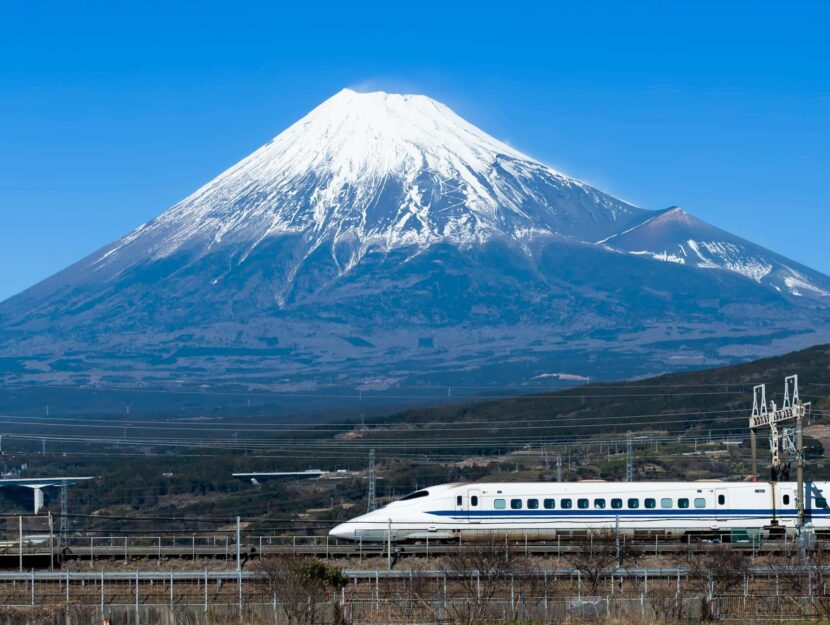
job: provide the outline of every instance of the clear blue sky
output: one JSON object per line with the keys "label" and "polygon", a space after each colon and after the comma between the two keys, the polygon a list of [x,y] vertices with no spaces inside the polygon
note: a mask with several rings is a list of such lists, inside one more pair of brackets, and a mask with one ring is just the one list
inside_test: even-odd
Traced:
{"label": "clear blue sky", "polygon": [[54,2],[22,0],[2,3],[0,31],[0,300],[14,294],[150,219],[273,136],[330,95],[346,86],[424,93],[441,100],[491,134],[572,175],[649,209],[680,205],[701,218],[830,274],[830,47],[828,3],[766,2],[463,3],[295,3],[196,2],[190,3]]}

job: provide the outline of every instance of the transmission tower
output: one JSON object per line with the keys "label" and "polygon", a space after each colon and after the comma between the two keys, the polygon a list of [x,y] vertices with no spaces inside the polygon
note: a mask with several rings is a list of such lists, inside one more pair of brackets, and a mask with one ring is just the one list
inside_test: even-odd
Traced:
{"label": "transmission tower", "polygon": [[375,510],[377,506],[376,499],[376,482],[375,459],[375,450],[370,448],[369,457],[369,481],[367,507],[367,511],[371,512]]}
{"label": "transmission tower", "polygon": [[561,455],[557,455],[556,462],[557,482],[562,482],[562,459]]}
{"label": "transmission tower", "polygon": [[626,442],[626,482],[633,482],[633,437],[631,432],[628,432]]}
{"label": "transmission tower", "polygon": [[60,520],[59,541],[59,545],[64,548],[67,544],[68,532],[68,488],[67,481],[65,480],[61,481],[60,503],[60,509],[61,515]]}

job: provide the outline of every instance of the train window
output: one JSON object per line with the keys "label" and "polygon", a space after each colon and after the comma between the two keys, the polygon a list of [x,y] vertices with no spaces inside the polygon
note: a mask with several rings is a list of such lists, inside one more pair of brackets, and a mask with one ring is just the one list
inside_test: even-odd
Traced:
{"label": "train window", "polygon": [[719,494],[718,497],[718,504],[721,505],[725,505],[726,501],[725,495],[723,494]]}
{"label": "train window", "polygon": [[790,495],[786,494],[784,495],[783,496],[783,504],[785,505],[789,505],[790,501]]}
{"label": "train window", "polygon": [[399,501],[405,501],[414,499],[428,496],[429,492],[426,490],[422,490],[420,491],[416,491],[405,496]]}
{"label": "train window", "polygon": [[639,499],[635,498],[629,498],[627,502],[628,508],[634,509],[635,508],[639,508]]}
{"label": "train window", "polygon": [[470,497],[470,505],[473,506],[478,506],[478,496],[474,495]]}
{"label": "train window", "polygon": [[458,497],[457,495],[457,505],[459,506],[463,505],[463,498],[460,494]]}
{"label": "train window", "polygon": [[615,509],[619,509],[622,508],[622,499],[618,498],[615,498],[611,499],[611,508]]}
{"label": "train window", "polygon": [[517,510],[522,508],[522,500],[520,499],[511,499],[510,503],[511,509]]}
{"label": "train window", "polygon": [[678,501],[678,508],[685,509],[689,508],[689,499],[687,498],[679,498]]}
{"label": "train window", "polygon": [[661,508],[665,509],[669,509],[672,508],[672,498],[661,498]]}
{"label": "train window", "polygon": [[554,509],[555,507],[555,500],[551,498],[552,499],[544,499],[544,500],[543,504],[545,509]]}
{"label": "train window", "polygon": [[587,509],[589,506],[589,499],[585,498],[581,498],[577,500],[577,507],[580,509]]}
{"label": "train window", "polygon": [[706,506],[706,502],[705,498],[704,498],[699,497],[694,499],[694,507],[697,508],[705,508]]}
{"label": "train window", "polygon": [[827,499],[822,497],[816,497],[815,502],[816,508],[827,509],[828,507]]}
{"label": "train window", "polygon": [[594,500],[594,508],[599,509],[604,509],[606,506],[606,500],[603,498],[598,498]]}
{"label": "train window", "polygon": [[535,499],[528,499],[527,504],[527,508],[530,509],[538,509],[539,507],[539,500],[534,498]]}
{"label": "train window", "polygon": [[644,501],[644,507],[648,509],[652,509],[656,508],[656,500],[653,498],[646,498]]}
{"label": "train window", "polygon": [[572,508],[572,500],[568,498],[561,500],[561,508],[565,509],[569,509]]}
{"label": "train window", "polygon": [[494,502],[494,508],[500,510],[505,509],[506,507],[506,503],[505,499],[495,499]]}

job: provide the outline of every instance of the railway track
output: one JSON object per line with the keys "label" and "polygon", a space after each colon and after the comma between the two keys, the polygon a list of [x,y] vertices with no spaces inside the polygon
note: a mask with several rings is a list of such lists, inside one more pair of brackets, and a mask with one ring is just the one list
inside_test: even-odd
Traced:
{"label": "railway track", "polygon": [[[330,559],[338,559],[358,561],[387,556],[387,546],[380,543],[353,543],[318,537],[259,537],[243,539],[238,548],[234,542],[224,537],[192,537],[189,541],[159,536],[136,538],[110,537],[72,538],[67,546],[51,549],[47,543],[21,545],[6,542],[0,550],[0,569],[43,569],[64,561],[205,560],[222,561],[249,560],[253,558],[294,554]],[[663,555],[695,553],[713,549],[713,542],[684,543],[676,541],[667,542],[623,541],[621,546],[629,553],[658,556]],[[511,541],[513,550],[528,556],[552,557],[565,556],[585,549],[588,543],[574,542],[557,542]],[[428,558],[444,556],[459,549],[459,544],[425,543],[391,545],[396,559],[410,557]],[[797,547],[792,539],[757,542],[733,543],[728,547],[756,555],[772,555],[791,552]],[[821,541],[815,546],[820,549],[830,549],[830,542]]]}

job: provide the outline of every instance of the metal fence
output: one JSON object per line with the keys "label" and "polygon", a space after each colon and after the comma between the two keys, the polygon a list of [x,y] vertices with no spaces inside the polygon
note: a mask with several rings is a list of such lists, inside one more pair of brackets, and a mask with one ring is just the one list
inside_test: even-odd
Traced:
{"label": "metal fence", "polygon": [[[484,597],[460,583],[467,575],[437,570],[416,571],[346,570],[350,583],[342,592],[334,593],[321,611],[326,614],[342,613],[353,623],[404,623],[421,622],[450,623],[467,620],[474,609],[479,621],[553,623],[572,618],[591,620],[634,617],[669,622],[706,618],[739,620],[830,617],[830,599],[825,588],[805,587],[801,593],[786,589],[779,580],[758,570],[747,574],[740,593],[716,594],[686,578],[682,569],[633,569],[608,571],[599,596],[588,593],[579,570],[519,571],[500,581],[497,591]],[[44,572],[0,573],[0,606],[23,608],[54,606],[87,607],[104,616],[114,610],[139,615],[149,608],[167,610],[169,614],[185,609],[195,615],[218,609],[239,613],[252,610],[271,616],[270,622],[279,623],[285,618],[282,607],[256,571],[228,571]]]}

